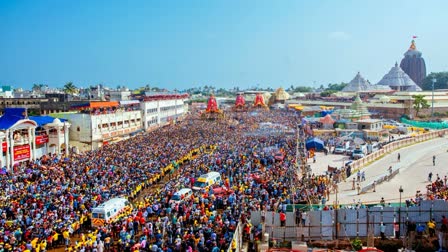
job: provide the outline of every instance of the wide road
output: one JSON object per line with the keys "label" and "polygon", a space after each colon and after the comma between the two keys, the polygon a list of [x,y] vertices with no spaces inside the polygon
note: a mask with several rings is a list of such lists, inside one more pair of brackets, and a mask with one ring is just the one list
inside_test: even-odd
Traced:
{"label": "wide road", "polygon": [[[437,177],[437,173],[442,179],[446,175],[448,176],[448,138],[435,138],[435,139],[403,148],[387,154],[382,158],[361,169],[366,173],[366,181],[361,183],[361,187],[371,183],[383,174],[387,173],[390,165],[394,168],[399,168],[400,172],[392,179],[376,186],[376,193],[372,190],[358,195],[356,190],[352,190],[352,181],[356,174],[356,172],[344,182],[339,183],[339,187],[338,200],[339,204],[348,204],[360,201],[366,204],[379,202],[383,196],[387,204],[389,202],[394,202],[398,203],[400,195],[399,188],[401,185],[403,189],[402,198],[403,203],[405,199],[414,198],[417,190],[426,193],[426,185],[428,185],[428,173],[433,172],[433,182]],[[326,166],[326,160],[330,160],[327,164],[341,166],[343,162],[344,156],[340,155],[333,155],[323,156],[321,153],[317,160],[316,164],[312,164],[313,171],[317,174],[321,174]],[[329,203],[336,201],[334,192],[330,197]],[[434,154],[436,157],[436,165],[433,167],[432,158]],[[401,156],[401,161],[396,160],[399,152]],[[317,164],[320,163],[318,168]]]}

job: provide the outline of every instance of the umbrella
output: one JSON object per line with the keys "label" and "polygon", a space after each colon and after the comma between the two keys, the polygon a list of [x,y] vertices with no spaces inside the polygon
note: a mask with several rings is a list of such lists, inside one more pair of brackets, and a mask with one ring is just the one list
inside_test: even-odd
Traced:
{"label": "umbrella", "polygon": [[306,148],[309,149],[314,148],[316,150],[320,150],[324,148],[324,143],[321,139],[314,137],[315,138],[310,138],[310,139],[306,141]]}

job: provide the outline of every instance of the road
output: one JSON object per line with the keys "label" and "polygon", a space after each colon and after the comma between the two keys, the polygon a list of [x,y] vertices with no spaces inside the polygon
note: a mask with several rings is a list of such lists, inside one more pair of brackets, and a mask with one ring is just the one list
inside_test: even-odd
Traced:
{"label": "road", "polygon": [[[402,203],[406,199],[415,197],[416,191],[419,190],[423,193],[426,193],[426,185],[429,184],[428,179],[429,172],[433,172],[433,182],[437,177],[437,173],[442,179],[446,174],[448,177],[448,138],[437,138],[432,140],[402,148],[388,154],[367,166],[361,169],[366,173],[366,181],[361,182],[361,187],[371,183],[383,174],[387,173],[388,167],[399,168],[400,172],[392,179],[376,186],[376,192],[371,191],[358,195],[356,190],[352,190],[352,183],[353,177],[356,177],[356,172],[344,182],[339,183],[338,200],[339,204],[348,204],[360,201],[367,204],[377,202],[379,202],[383,196],[387,204],[389,202],[394,202],[398,203],[400,195],[399,188],[401,185],[403,189],[402,198]],[[344,161],[347,157],[342,155],[336,155],[330,154],[326,156],[322,153],[318,153],[317,158],[317,162],[310,165],[315,174],[321,174],[326,171],[328,165],[341,167]],[[332,193],[330,196],[329,204],[334,203],[336,194]],[[434,154],[436,157],[436,164],[434,167],[431,160]],[[397,158],[399,152],[402,158],[399,163]]]}

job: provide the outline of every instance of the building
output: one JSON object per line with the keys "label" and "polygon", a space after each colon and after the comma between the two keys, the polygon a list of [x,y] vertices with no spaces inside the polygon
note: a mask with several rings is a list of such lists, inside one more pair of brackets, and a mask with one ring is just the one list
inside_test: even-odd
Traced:
{"label": "building", "polygon": [[3,98],[13,98],[14,96],[14,94],[13,90],[11,86],[1,86],[0,89],[0,97]]}
{"label": "building", "polygon": [[50,117],[28,117],[25,108],[6,108],[4,114],[0,118],[0,146],[2,146],[2,153],[0,156],[1,167],[6,167],[8,171],[13,167],[25,161],[29,161],[37,159],[47,154],[62,154],[64,149],[66,155],[68,154],[69,144],[68,129],[71,125],[66,122],[61,122],[61,120]]}
{"label": "building", "polygon": [[116,142],[124,139],[141,131],[142,127],[142,114],[140,110],[140,102],[136,100],[133,101],[121,101],[101,102],[95,101],[87,102],[71,107],[77,112],[57,114],[57,117],[61,117],[68,120],[72,125],[70,128],[70,140],[90,145],[91,149],[96,149],[112,142]]}
{"label": "building", "polygon": [[404,57],[405,56],[402,60],[400,64],[401,69],[420,87],[422,86],[423,80],[426,76],[426,67],[425,62],[422,56],[422,53],[416,49],[415,41],[413,40],[412,39],[410,48],[404,53]]}
{"label": "building", "polygon": [[372,84],[367,80],[358,72],[354,78],[342,89],[342,92],[352,93],[355,92],[366,92],[375,91],[380,92],[389,91],[392,89],[390,88],[385,86],[375,85]]}
{"label": "building", "polygon": [[131,91],[127,90],[129,89],[122,88],[121,89],[115,90],[110,90],[106,92],[106,97],[109,97],[109,100],[112,101],[123,101],[130,100],[131,96]]}
{"label": "building", "polygon": [[188,94],[159,94],[157,95],[145,96],[141,104],[142,115],[143,123],[143,128],[146,130],[150,130],[167,124],[173,121],[179,120],[185,115],[188,110],[188,106],[184,103],[188,100]]}
{"label": "building", "polygon": [[383,86],[387,86],[391,88],[396,91],[422,91],[422,90],[401,68],[396,62],[395,66],[391,68],[389,72],[383,76],[383,77],[378,83],[378,85]]}

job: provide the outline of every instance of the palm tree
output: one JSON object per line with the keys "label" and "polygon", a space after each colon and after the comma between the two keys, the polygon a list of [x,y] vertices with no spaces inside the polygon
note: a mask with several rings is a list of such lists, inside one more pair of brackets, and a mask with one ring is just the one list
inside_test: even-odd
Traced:
{"label": "palm tree", "polygon": [[72,82],[68,82],[64,85],[63,90],[66,94],[70,94],[72,95],[78,93],[78,89]]}
{"label": "palm tree", "polygon": [[43,87],[44,87],[44,84],[33,84],[32,91],[39,92],[41,92]]}
{"label": "palm tree", "polygon": [[412,97],[414,98],[413,105],[413,106],[415,110],[415,116],[418,117],[418,114],[421,109],[425,109],[430,107],[427,100],[424,97],[424,95],[413,95]]}

